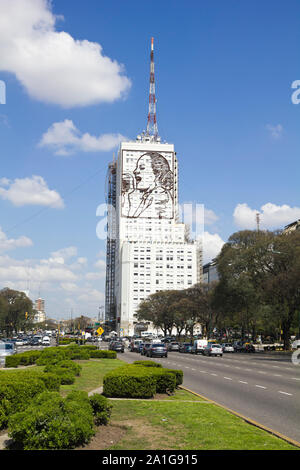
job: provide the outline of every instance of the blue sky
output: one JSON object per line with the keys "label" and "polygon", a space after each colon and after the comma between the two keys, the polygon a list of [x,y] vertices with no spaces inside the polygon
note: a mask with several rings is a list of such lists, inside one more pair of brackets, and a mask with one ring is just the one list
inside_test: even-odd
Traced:
{"label": "blue sky", "polygon": [[65,0],[0,0],[0,79],[6,83],[6,104],[0,104],[0,287],[8,286],[19,289],[29,289],[32,299],[40,293],[45,299],[48,316],[67,319],[73,307],[73,316],[84,314],[95,317],[104,301],[105,241],[96,237],[96,208],[103,203],[106,169],[121,136],[133,138],[146,127],[149,80],[150,37],[154,35],[158,129],[162,138],[175,144],[179,163],[179,201],[204,204],[207,211],[204,242],[205,260],[211,259],[234,231],[255,227],[255,212],[260,211],[262,227],[273,229],[282,227],[300,217],[299,184],[300,106],[292,103],[292,83],[300,77],[299,53],[300,35],[300,1],[262,0],[135,1]]}

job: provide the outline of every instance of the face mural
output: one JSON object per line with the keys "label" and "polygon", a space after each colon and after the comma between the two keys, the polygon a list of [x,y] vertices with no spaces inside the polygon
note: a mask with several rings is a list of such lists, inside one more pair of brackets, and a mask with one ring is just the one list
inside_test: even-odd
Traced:
{"label": "face mural", "polygon": [[173,218],[173,202],[174,196],[173,192],[174,182],[174,175],[166,158],[156,152],[149,152],[139,157],[132,173],[128,172],[123,174],[122,185],[122,215],[126,217],[136,218],[140,217],[163,218]]}

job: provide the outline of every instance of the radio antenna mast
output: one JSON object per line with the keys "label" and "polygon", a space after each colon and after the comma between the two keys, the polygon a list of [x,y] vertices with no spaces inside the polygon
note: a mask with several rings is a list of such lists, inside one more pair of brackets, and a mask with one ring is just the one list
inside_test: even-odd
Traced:
{"label": "radio antenna mast", "polygon": [[150,79],[149,102],[149,107],[146,136],[153,136],[155,141],[158,140],[158,131],[156,115],[156,107],[155,84],[154,61],[154,39],[152,36],[151,40],[151,44],[150,67]]}

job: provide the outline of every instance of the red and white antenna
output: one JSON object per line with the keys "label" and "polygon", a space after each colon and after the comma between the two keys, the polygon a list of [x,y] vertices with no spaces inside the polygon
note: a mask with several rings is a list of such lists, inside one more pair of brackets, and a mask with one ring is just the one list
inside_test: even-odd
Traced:
{"label": "red and white antenna", "polygon": [[149,103],[149,107],[147,127],[146,136],[153,136],[155,140],[158,138],[158,130],[156,116],[156,105],[155,88],[155,84],[154,61],[154,39],[152,36],[151,40],[150,71],[150,80]]}

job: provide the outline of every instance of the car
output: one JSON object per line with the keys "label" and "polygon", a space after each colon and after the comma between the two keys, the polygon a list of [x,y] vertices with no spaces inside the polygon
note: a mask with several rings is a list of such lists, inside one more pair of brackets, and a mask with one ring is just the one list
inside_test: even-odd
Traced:
{"label": "car", "polygon": [[225,343],[221,344],[224,354],[226,352],[231,352],[231,353],[235,352],[233,345],[229,343]]}
{"label": "car", "polygon": [[139,351],[139,347],[140,343],[144,342],[141,340],[135,340],[131,342],[128,349],[129,349],[129,351],[133,352],[137,352]]}
{"label": "car", "polygon": [[179,352],[182,353],[190,353],[192,348],[192,344],[190,343],[181,343],[179,347]]}
{"label": "car", "polygon": [[292,344],[292,349],[300,349],[300,339],[296,340],[294,340]]}
{"label": "car", "polygon": [[32,346],[40,346],[41,343],[40,342],[39,338],[33,337],[30,341],[29,345]]}
{"label": "car", "polygon": [[214,343],[209,343],[204,349],[204,350],[203,354],[207,356],[218,356],[222,357],[223,355],[223,350],[220,344]]}
{"label": "car", "polygon": [[121,341],[114,341],[109,344],[109,350],[115,351],[118,352],[124,353],[124,343]]}
{"label": "car", "polygon": [[249,353],[254,353],[255,351],[255,346],[254,348],[253,344],[249,343],[244,343],[242,348],[242,352]]}
{"label": "car", "polygon": [[156,356],[161,357],[168,357],[168,351],[166,345],[163,343],[152,343],[150,347],[148,349],[146,355],[148,357],[152,357]]}
{"label": "car", "polygon": [[177,342],[171,341],[173,342],[168,343],[167,347],[168,349],[168,351],[179,351],[179,343]]}
{"label": "car", "polygon": [[143,346],[140,352],[142,356],[143,355],[146,356],[147,354],[148,349],[150,348],[152,343],[143,343]]}
{"label": "car", "polygon": [[243,347],[243,343],[240,341],[236,341],[233,343],[234,351],[237,352],[242,352]]}
{"label": "car", "polygon": [[42,339],[42,343],[40,343],[44,346],[50,346],[50,340],[49,336],[44,336]]}

